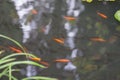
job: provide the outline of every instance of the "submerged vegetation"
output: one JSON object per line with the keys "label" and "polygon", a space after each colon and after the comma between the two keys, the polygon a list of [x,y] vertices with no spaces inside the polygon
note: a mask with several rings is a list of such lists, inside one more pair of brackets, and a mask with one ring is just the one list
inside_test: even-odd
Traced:
{"label": "submerged vegetation", "polygon": [[[20,80],[16,77],[18,76],[14,76],[14,74],[19,73],[17,72],[22,70],[18,68],[14,68],[14,66],[20,65],[24,65],[22,64],[27,65],[29,65],[27,64],[37,66],[41,68],[46,68],[46,67],[42,65],[37,63],[34,61],[32,61],[28,60],[29,57],[32,58],[30,57],[35,58],[37,57],[32,54],[28,53],[26,53],[22,45],[13,39],[9,37],[5,36],[1,34],[0,33],[0,38],[4,38],[11,41],[21,48],[23,50],[23,54],[22,52],[20,53],[12,53],[6,56],[2,56],[0,59],[0,71],[1,71],[0,75],[0,79],[3,79],[1,78],[5,76],[9,78],[6,80],[10,79],[8,80]],[[37,80],[58,80],[54,78],[43,77],[39,76],[32,76],[34,77],[30,77],[21,79],[22,80],[28,80],[32,79]],[[23,60],[18,60],[17,57],[23,57],[24,56],[27,58]],[[3,50],[1,50],[1,54],[0,55],[5,54],[6,51],[4,49],[4,53]]]}

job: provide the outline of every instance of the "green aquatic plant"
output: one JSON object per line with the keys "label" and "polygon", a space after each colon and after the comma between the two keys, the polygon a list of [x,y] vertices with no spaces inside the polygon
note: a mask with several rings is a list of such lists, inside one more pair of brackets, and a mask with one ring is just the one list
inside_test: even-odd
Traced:
{"label": "green aquatic plant", "polygon": [[32,79],[37,80],[58,80],[55,78],[51,78],[39,76],[33,76],[35,77],[30,77],[22,79],[23,80],[29,80],[31,79],[34,80]]}
{"label": "green aquatic plant", "polygon": [[[27,57],[34,57],[32,58],[37,57],[32,54],[26,52],[21,44],[15,40],[11,38],[4,35],[0,34],[0,37],[4,38],[11,41],[21,48],[23,51],[23,53],[18,53],[20,54],[16,53],[13,53],[6,56],[1,57],[0,62],[0,71],[2,71],[0,74],[0,80],[2,77],[6,77],[7,79],[7,76],[9,80],[19,80],[16,75],[15,77],[13,74],[15,72],[17,72],[21,70],[17,68],[18,69],[14,68],[14,66],[21,65],[29,65],[27,64],[32,65],[42,68],[46,68],[46,67],[36,62],[28,60]],[[58,80],[54,78],[53,78],[38,76],[35,76],[31,77],[21,79],[23,80],[31,80],[29,79],[36,80]],[[17,60],[17,57],[22,57],[20,56],[24,57],[22,56],[27,56],[25,60]],[[2,51],[0,55],[4,53],[5,55],[5,51]]]}
{"label": "green aquatic plant", "polygon": [[119,21],[120,23],[120,10],[119,10],[117,11],[116,11],[114,15],[115,19]]}
{"label": "green aquatic plant", "polygon": [[24,48],[20,43],[13,39],[7,36],[0,34],[0,38],[1,37],[13,42],[14,43],[22,49],[25,54],[26,52]]}
{"label": "green aquatic plant", "polygon": [[21,53],[19,54],[11,54],[0,59],[0,63],[1,67],[0,65],[0,70],[2,70],[2,73],[0,73],[0,78],[4,76],[8,76],[9,78],[9,80],[19,80],[13,76],[12,73],[12,72],[19,71],[21,70],[17,69],[14,69],[13,66],[25,64],[28,64],[40,67],[41,68],[45,68],[45,67],[33,61],[26,60],[18,61],[15,57],[23,55],[26,56],[27,55],[31,57],[36,57],[34,55],[30,54]]}

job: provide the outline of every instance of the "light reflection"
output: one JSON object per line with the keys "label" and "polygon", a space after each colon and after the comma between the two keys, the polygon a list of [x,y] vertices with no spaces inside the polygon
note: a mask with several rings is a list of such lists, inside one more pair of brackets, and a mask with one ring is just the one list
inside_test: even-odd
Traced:
{"label": "light reflection", "polygon": [[71,63],[73,62],[68,62],[66,66],[65,64],[64,70],[71,71],[76,70],[78,68],[76,66]]}
{"label": "light reflection", "polygon": [[[23,30],[23,43],[26,43],[29,38],[31,38],[30,32],[31,34],[31,32],[36,32],[36,31],[38,24],[37,22],[43,22],[41,21],[42,13],[52,13],[55,8],[55,7],[52,3],[52,7],[50,3],[54,2],[54,0],[43,0],[39,1],[39,5],[37,2],[38,1],[28,0],[22,0],[24,1],[18,0],[12,0],[16,3],[15,4],[20,20],[22,21],[20,22],[22,27],[21,27]],[[79,51],[78,49],[73,49],[76,48],[75,39],[76,36],[78,31],[78,28],[76,24],[72,24],[68,21],[67,20],[64,24],[64,28],[66,31],[66,36],[64,40],[64,42],[62,39],[61,43],[66,45],[62,45],[65,47],[69,47],[71,51],[71,58],[75,58],[78,54],[79,56]],[[72,0],[66,0],[67,5],[67,9],[68,9],[66,13],[67,15],[65,16],[73,16],[71,17],[75,18],[75,21],[77,21],[76,18],[77,18],[84,9],[84,7],[81,2],[82,1]],[[28,5],[30,6],[26,8],[22,8],[20,7],[24,5],[22,4],[26,4],[31,1],[35,2],[34,7],[39,7],[38,12],[38,14],[36,14],[36,18],[35,19],[30,21],[25,25],[25,23],[27,19],[26,15],[30,14],[29,12],[32,10],[33,10],[33,5]],[[51,26],[52,20],[51,18],[47,25],[43,27],[43,32],[45,35],[49,35],[49,33],[52,27]],[[72,71],[77,69],[77,68],[72,62],[68,62],[64,67],[64,70],[69,70],[67,71],[71,70],[69,71],[73,70]],[[28,65],[27,69],[28,73],[27,71],[27,76],[37,75],[35,74],[37,73],[32,74],[31,71],[31,69],[35,69],[33,68],[32,67]],[[42,44],[44,44],[44,46],[49,47],[51,46],[48,46],[46,40],[42,39],[44,40],[41,40]],[[55,67],[61,68],[62,64],[57,64],[57,66]],[[34,38],[36,38],[38,34],[36,33],[36,34],[34,33]],[[77,9],[76,7],[76,3],[78,7]],[[81,55],[83,55],[83,53],[80,54]],[[78,5],[79,3],[79,7]],[[33,15],[29,15],[31,16]]]}

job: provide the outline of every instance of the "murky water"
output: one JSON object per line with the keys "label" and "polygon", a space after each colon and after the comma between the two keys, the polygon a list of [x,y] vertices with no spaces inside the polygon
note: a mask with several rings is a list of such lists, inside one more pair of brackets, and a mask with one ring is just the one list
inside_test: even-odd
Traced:
{"label": "murky water", "polygon": [[[28,66],[26,70],[27,71],[26,76],[40,75],[58,78],[60,80],[82,80],[91,73],[98,70],[102,65],[106,65],[108,61],[106,59],[107,54],[118,53],[120,52],[120,46],[119,37],[120,31],[115,28],[119,27],[119,23],[114,19],[114,12],[120,8],[119,3],[115,2],[109,2],[105,1],[88,3],[80,0],[12,0],[15,4],[17,12],[19,16],[20,21],[22,30],[23,30],[23,42],[28,50],[29,52],[33,53],[44,60],[45,61],[49,63],[51,65],[46,69],[42,70],[37,68],[33,66]],[[71,60],[70,62],[66,63],[55,63],[54,60],[57,59],[62,59],[60,58],[65,58]],[[105,42],[95,41],[91,39],[95,37],[100,37],[105,39]],[[106,19],[98,14],[99,13],[104,13],[107,17],[107,19]],[[68,16],[74,18],[74,20],[69,20],[66,18],[64,18]],[[56,41],[54,40],[58,39],[62,42]]]}

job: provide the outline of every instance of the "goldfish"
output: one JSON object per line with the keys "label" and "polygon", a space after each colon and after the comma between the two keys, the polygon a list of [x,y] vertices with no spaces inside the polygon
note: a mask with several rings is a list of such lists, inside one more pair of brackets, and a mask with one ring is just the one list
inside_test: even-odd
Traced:
{"label": "goldfish", "polygon": [[41,58],[34,57],[36,58],[29,57],[29,59],[37,62],[43,65],[48,67],[49,65],[49,63],[48,63],[44,61],[43,62]]}
{"label": "goldfish", "polygon": [[90,38],[91,41],[101,42],[105,42],[107,41],[102,38],[98,37],[93,37],[95,38]]}
{"label": "goldfish", "polygon": [[34,15],[38,14],[37,10],[33,9],[32,11],[31,9],[32,14],[36,14]]}
{"label": "goldfish", "polygon": [[74,20],[77,18],[66,16],[63,17],[67,20],[71,20],[69,21]]}
{"label": "goldfish", "polygon": [[34,57],[36,58],[29,57],[30,60],[37,61],[37,62],[41,61],[41,58]]}
{"label": "goldfish", "polygon": [[55,38],[54,40],[59,43],[64,44],[64,40],[62,39]]}
{"label": "goldfish", "polygon": [[44,61],[40,61],[39,63],[43,65],[47,66],[51,65],[49,63]]}
{"label": "goldfish", "polygon": [[70,60],[68,59],[57,59],[53,61],[58,62],[65,63],[70,62]]}
{"label": "goldfish", "polygon": [[10,46],[8,47],[13,51],[17,53],[22,53],[23,51],[14,47]]}
{"label": "goldfish", "polygon": [[98,12],[97,13],[98,15],[103,18],[106,19],[108,18],[105,14]]}

